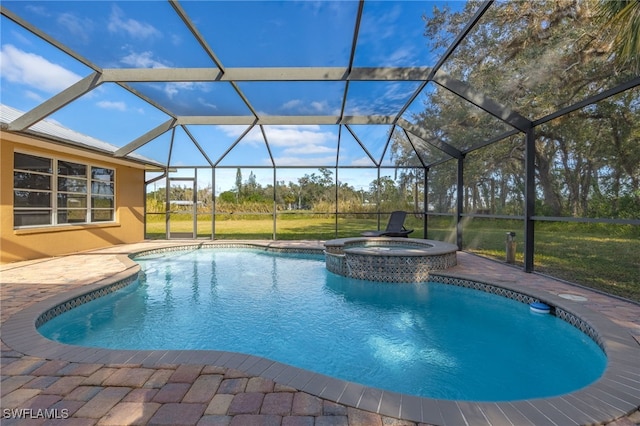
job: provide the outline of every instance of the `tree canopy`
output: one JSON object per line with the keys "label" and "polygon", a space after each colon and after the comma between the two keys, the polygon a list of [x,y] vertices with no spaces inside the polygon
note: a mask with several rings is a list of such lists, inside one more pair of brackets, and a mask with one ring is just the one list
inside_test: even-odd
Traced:
{"label": "tree canopy", "polygon": [[[468,84],[476,90],[534,121],[638,76],[630,64],[638,53],[623,58],[619,53],[621,33],[617,29],[624,25],[620,14],[635,17],[638,1],[614,15],[605,27],[600,6],[594,1],[495,2],[442,66],[444,72]],[[626,218],[640,218],[640,93],[636,87],[624,92],[537,126],[535,160],[538,204],[536,214],[559,216]],[[508,126],[496,117],[462,100],[442,86],[430,82],[423,94],[424,110],[414,114],[413,122],[425,130],[426,140],[434,145],[445,143],[467,154],[465,160],[465,210],[471,212],[478,211],[505,214],[522,214],[524,159],[524,136],[516,136],[476,150],[488,140],[508,130]],[[431,38],[434,50],[447,46],[453,35],[458,34],[476,11],[479,2],[469,2],[463,10],[455,12],[448,8],[435,8],[432,19],[425,17],[425,36]],[[453,203],[451,167],[436,166],[429,169],[430,200]],[[395,136],[393,149],[400,164],[409,164],[416,154],[403,138]],[[635,39],[638,33],[628,30],[626,38]],[[636,46],[633,40],[623,46]],[[445,210],[454,206],[437,206]]]}

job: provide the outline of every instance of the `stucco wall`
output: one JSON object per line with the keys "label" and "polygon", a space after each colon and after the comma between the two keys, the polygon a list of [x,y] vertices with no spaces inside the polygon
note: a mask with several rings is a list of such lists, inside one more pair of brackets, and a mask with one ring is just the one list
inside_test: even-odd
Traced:
{"label": "stucco wall", "polygon": [[[0,140],[0,263],[5,263],[66,254],[125,243],[139,242],[144,239],[144,171],[141,166],[135,163],[115,162],[108,157],[5,132],[1,132]],[[98,224],[78,225],[65,225],[23,229],[14,229],[13,218],[13,182],[14,154],[16,150],[33,154],[116,169],[115,185],[116,203],[115,222]]]}

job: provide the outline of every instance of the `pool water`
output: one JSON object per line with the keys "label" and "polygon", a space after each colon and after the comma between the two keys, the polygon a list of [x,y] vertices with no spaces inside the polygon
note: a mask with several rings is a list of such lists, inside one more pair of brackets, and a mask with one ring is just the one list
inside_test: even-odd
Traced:
{"label": "pool water", "polygon": [[527,304],[479,291],[436,283],[397,284],[356,280],[333,274],[326,270],[323,255],[277,254],[251,249],[203,249],[167,253],[136,258],[144,272],[137,282],[123,289],[69,311],[44,324],[39,330],[43,335],[63,343],[117,349],[213,349],[253,354],[341,379],[392,391],[433,398],[484,401],[501,401],[553,396],[573,391],[594,382],[604,371],[606,358],[601,349],[586,335],[554,316],[531,313]]}

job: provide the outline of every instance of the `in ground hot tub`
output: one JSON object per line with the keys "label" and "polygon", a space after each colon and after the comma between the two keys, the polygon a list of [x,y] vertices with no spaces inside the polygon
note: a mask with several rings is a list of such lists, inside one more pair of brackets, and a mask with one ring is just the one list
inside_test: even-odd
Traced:
{"label": "in ground hot tub", "polygon": [[430,270],[442,270],[457,265],[456,253],[457,249],[455,245],[433,240],[387,237],[367,238],[357,237],[331,240],[325,243],[325,256],[327,269],[334,273],[348,277],[373,281],[394,282],[418,282],[427,281]]}

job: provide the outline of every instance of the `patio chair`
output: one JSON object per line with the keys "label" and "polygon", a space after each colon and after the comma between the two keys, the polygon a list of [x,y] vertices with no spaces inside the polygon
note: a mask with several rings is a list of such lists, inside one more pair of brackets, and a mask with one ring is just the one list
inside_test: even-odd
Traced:
{"label": "patio chair", "polygon": [[407,237],[414,229],[407,229],[404,227],[404,223],[407,213],[404,211],[395,211],[392,212],[385,230],[383,231],[365,231],[361,233],[362,236],[371,237],[387,236],[392,237]]}

